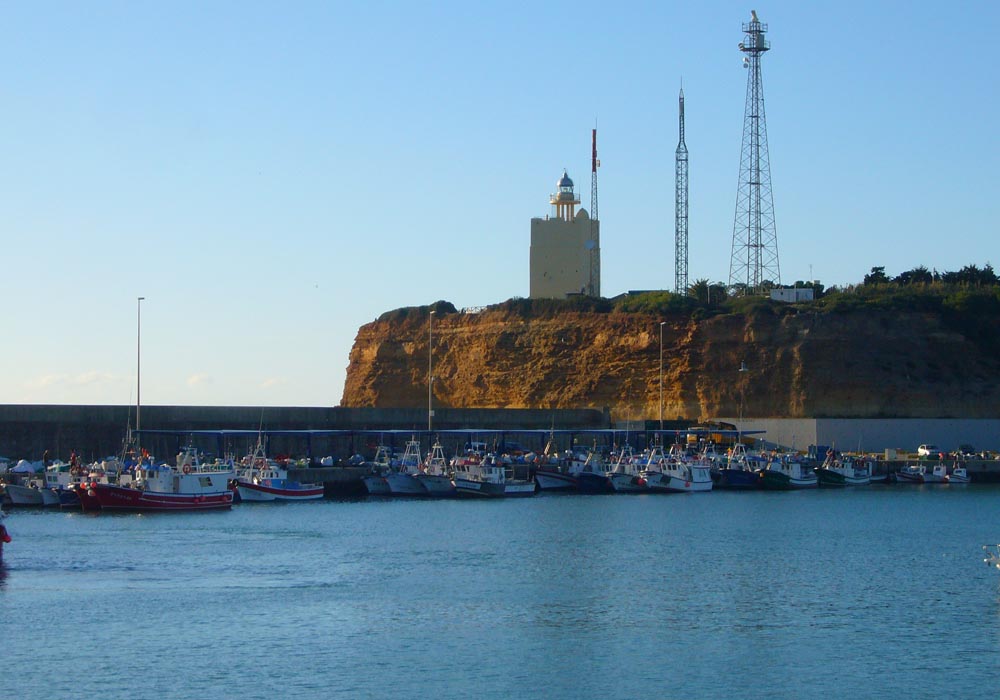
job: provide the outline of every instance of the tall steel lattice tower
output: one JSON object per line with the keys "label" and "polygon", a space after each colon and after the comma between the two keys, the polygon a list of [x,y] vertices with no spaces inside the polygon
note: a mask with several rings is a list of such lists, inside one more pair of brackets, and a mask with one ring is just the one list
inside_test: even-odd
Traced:
{"label": "tall steel lattice tower", "polygon": [[586,292],[591,296],[598,296],[599,290],[598,280],[600,275],[598,251],[596,246],[597,236],[597,228],[599,224],[598,203],[598,170],[600,162],[597,156],[597,131],[596,126],[592,131],[592,180],[590,226],[591,239],[588,243],[589,253],[589,287]]}
{"label": "tall steel lattice tower", "polygon": [[748,70],[747,89],[739,181],[732,244],[729,286],[749,294],[761,293],[763,283],[780,284],[780,276],[769,162],[760,57],[771,47],[764,37],[768,26],[760,22],[754,10],[750,23],[742,24],[746,39],[738,46],[744,54],[744,65]]}
{"label": "tall steel lattice tower", "polygon": [[685,141],[685,121],[683,88],[681,87],[679,95],[679,141],[676,151],[675,190],[675,293],[683,295],[687,294],[689,284],[688,279],[688,153]]}

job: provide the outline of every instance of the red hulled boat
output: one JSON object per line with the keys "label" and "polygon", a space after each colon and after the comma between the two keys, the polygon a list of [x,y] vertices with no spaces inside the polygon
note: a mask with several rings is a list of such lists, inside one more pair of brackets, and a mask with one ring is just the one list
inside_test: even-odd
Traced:
{"label": "red hulled boat", "polygon": [[119,484],[91,482],[78,490],[83,510],[151,511],[189,511],[229,509],[233,502],[234,494],[229,484],[236,474],[231,464],[201,464],[194,448],[186,448],[177,456],[176,465],[155,465],[141,464],[136,467],[130,483]]}

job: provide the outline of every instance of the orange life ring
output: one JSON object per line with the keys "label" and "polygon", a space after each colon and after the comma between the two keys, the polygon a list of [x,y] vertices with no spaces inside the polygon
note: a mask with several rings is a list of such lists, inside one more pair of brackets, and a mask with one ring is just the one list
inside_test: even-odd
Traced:
{"label": "orange life ring", "polygon": [[191,468],[189,465],[185,465],[183,468],[183,472],[184,474],[188,474],[191,472]]}

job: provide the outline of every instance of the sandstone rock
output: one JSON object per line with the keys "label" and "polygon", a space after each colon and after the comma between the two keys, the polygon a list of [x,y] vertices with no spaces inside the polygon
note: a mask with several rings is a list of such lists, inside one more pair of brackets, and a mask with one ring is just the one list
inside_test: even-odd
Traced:
{"label": "sandstone rock", "polygon": [[[663,415],[665,419],[739,416],[756,417],[934,417],[993,418],[1000,416],[1000,361],[995,352],[946,327],[935,314],[869,310],[833,313],[784,310],[720,315],[697,321],[688,316],[664,317],[643,314],[563,312],[528,319],[506,310],[487,310],[476,313],[439,313],[434,316],[433,343],[434,405],[444,408],[611,408],[615,420],[658,417],[660,321],[666,321],[663,331]],[[402,317],[376,321],[360,328],[351,353],[341,406],[350,407],[421,407],[427,404],[428,354],[428,313],[412,309]],[[742,362],[749,371],[738,372]]]}

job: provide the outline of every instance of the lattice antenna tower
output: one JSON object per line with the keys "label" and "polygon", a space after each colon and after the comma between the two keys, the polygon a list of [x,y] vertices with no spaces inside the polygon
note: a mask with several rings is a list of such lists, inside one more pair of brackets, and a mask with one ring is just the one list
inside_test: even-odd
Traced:
{"label": "lattice antenna tower", "polygon": [[744,53],[743,63],[748,72],[745,112],[739,179],[732,244],[729,284],[731,288],[749,294],[761,293],[764,282],[780,284],[780,275],[770,173],[760,56],[771,48],[764,35],[769,27],[759,21],[754,10],[750,22],[742,25],[745,38],[738,48]]}
{"label": "lattice antenna tower", "polygon": [[676,151],[675,184],[675,293],[686,295],[689,287],[688,272],[688,152],[685,142],[685,119],[683,86],[681,86],[679,97],[679,141]]}
{"label": "lattice antenna tower", "polygon": [[600,273],[599,268],[599,260],[597,246],[597,228],[599,219],[598,206],[598,170],[600,162],[597,156],[597,131],[596,126],[592,131],[592,178],[590,232],[589,277],[588,296],[597,296],[599,289],[598,282]]}

